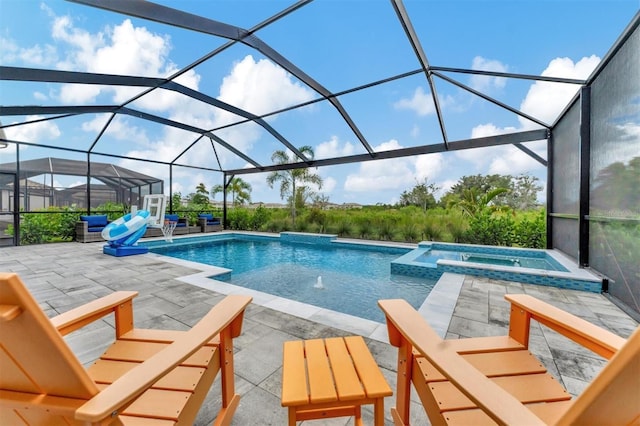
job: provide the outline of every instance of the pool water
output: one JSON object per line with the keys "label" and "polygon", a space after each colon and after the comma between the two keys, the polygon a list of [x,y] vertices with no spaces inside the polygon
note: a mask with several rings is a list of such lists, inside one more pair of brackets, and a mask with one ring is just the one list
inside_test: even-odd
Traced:
{"label": "pool water", "polygon": [[361,249],[310,244],[282,243],[278,240],[258,239],[254,240],[245,238],[156,247],[150,246],[152,252],[177,258],[232,269],[230,276],[212,278],[222,279],[232,284],[328,309],[383,323],[385,317],[377,305],[378,299],[403,298],[418,310],[435,284],[435,280],[390,273],[390,262],[410,250],[401,249],[376,251],[374,246],[367,246],[367,250]]}
{"label": "pool water", "polygon": [[547,256],[541,257],[534,257],[516,254],[506,255],[468,252],[462,251],[431,249],[418,256],[414,261],[429,264],[436,264],[439,259],[477,263],[489,265],[529,268],[550,271],[561,271],[566,272],[567,270],[556,261]]}

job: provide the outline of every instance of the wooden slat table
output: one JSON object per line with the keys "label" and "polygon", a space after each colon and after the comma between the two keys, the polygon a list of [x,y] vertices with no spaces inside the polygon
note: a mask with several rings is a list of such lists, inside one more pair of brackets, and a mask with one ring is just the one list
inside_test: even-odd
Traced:
{"label": "wooden slat table", "polygon": [[362,337],[357,336],[284,342],[283,361],[282,406],[289,409],[289,425],[293,426],[298,421],[345,416],[354,416],[356,425],[362,425],[361,408],[362,404],[374,404],[375,426],[384,425],[384,397],[391,396],[392,391],[368,349]]}

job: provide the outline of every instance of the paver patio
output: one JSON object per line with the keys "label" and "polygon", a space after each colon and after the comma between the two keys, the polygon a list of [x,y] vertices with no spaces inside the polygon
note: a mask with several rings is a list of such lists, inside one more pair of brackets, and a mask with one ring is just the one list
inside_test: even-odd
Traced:
{"label": "paver patio", "polygon": [[[101,243],[61,243],[53,244],[2,248],[0,252],[0,272],[18,272],[47,314],[52,316],[116,290],[135,290],[141,293],[133,302],[138,326],[183,329],[191,326],[213,305],[223,298],[222,294],[183,282],[178,278],[200,273],[197,269],[166,261],[154,254],[116,258],[102,254]],[[247,308],[242,335],[236,341],[236,366],[237,391],[242,397],[233,425],[286,425],[288,411],[280,406],[282,347],[283,341],[354,334],[349,331],[278,311],[254,303]],[[504,293],[528,293],[621,335],[626,338],[639,324],[602,295],[466,276],[447,326],[447,337],[472,337],[505,333],[508,321],[508,305],[503,298]],[[532,350],[572,394],[578,394],[602,367],[605,360],[537,325],[532,331]],[[101,340],[104,333],[112,334],[110,320],[103,320],[72,334],[67,339],[81,361],[89,365],[108,345]],[[365,337],[367,344],[391,386],[395,388],[396,350],[380,338]],[[215,416],[218,389],[214,386],[199,416],[198,424],[209,424]],[[420,403],[415,400],[412,415],[416,424],[428,424]],[[319,426],[353,424],[353,419],[334,419],[309,423]],[[393,424],[388,410],[394,403],[391,396],[385,400],[386,424]],[[372,417],[371,409],[363,408],[364,421],[370,424]]]}

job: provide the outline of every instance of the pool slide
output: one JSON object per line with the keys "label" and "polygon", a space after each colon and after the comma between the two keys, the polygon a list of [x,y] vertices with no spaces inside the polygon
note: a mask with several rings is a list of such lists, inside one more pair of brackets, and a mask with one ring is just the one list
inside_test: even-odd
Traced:
{"label": "pool slide", "polygon": [[103,247],[103,253],[118,257],[147,253],[149,248],[137,246],[137,242],[145,233],[147,229],[147,225],[150,215],[149,211],[145,210],[137,210],[139,211],[127,214],[116,220],[108,224],[102,231],[102,237],[109,243]]}

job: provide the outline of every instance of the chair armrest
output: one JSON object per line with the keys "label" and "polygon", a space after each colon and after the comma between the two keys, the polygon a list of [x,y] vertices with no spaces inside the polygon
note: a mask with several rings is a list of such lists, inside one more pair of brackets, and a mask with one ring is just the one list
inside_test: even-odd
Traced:
{"label": "chair armrest", "polygon": [[178,223],[183,223],[187,225],[188,225],[188,219],[186,218],[179,218],[178,221]]}
{"label": "chair armrest", "polygon": [[99,319],[104,316],[114,312],[116,313],[117,323],[120,314],[119,310],[123,309],[131,304],[132,299],[138,295],[138,292],[128,291],[119,291],[93,301],[51,318],[51,322],[62,335],[65,335]]}
{"label": "chair armrest", "polygon": [[197,221],[198,226],[201,226],[206,225],[207,219],[205,218],[198,218]]}
{"label": "chair armrest", "polygon": [[240,334],[245,307],[251,302],[252,298],[248,296],[236,295],[229,295],[214,307],[193,327],[169,345],[147,360],[129,371],[88,401],[76,411],[76,419],[81,421],[96,422],[119,413],[141,394],[215,336],[223,332],[228,332],[232,338]]}
{"label": "chair armrest", "polygon": [[[528,331],[530,319],[533,319],[581,345],[602,356],[609,359],[626,343],[626,339],[574,315],[526,294],[507,294],[504,298],[512,304],[512,310],[510,324],[510,335],[518,340],[517,336],[524,335],[528,341]],[[513,317],[524,315],[524,319],[518,320]],[[520,342],[526,345],[528,342]]]}
{"label": "chair armrest", "polygon": [[542,420],[536,416],[513,396],[489,379],[458,354],[453,347],[442,340],[413,307],[403,299],[381,300],[377,303],[385,314],[389,335],[390,342],[395,346],[401,347],[408,344],[416,350],[430,362],[433,366],[488,415],[499,424],[523,424],[532,425],[543,424]]}
{"label": "chair armrest", "polygon": [[80,233],[85,234],[88,232],[88,222],[86,221],[77,221],[75,227],[76,234]]}

